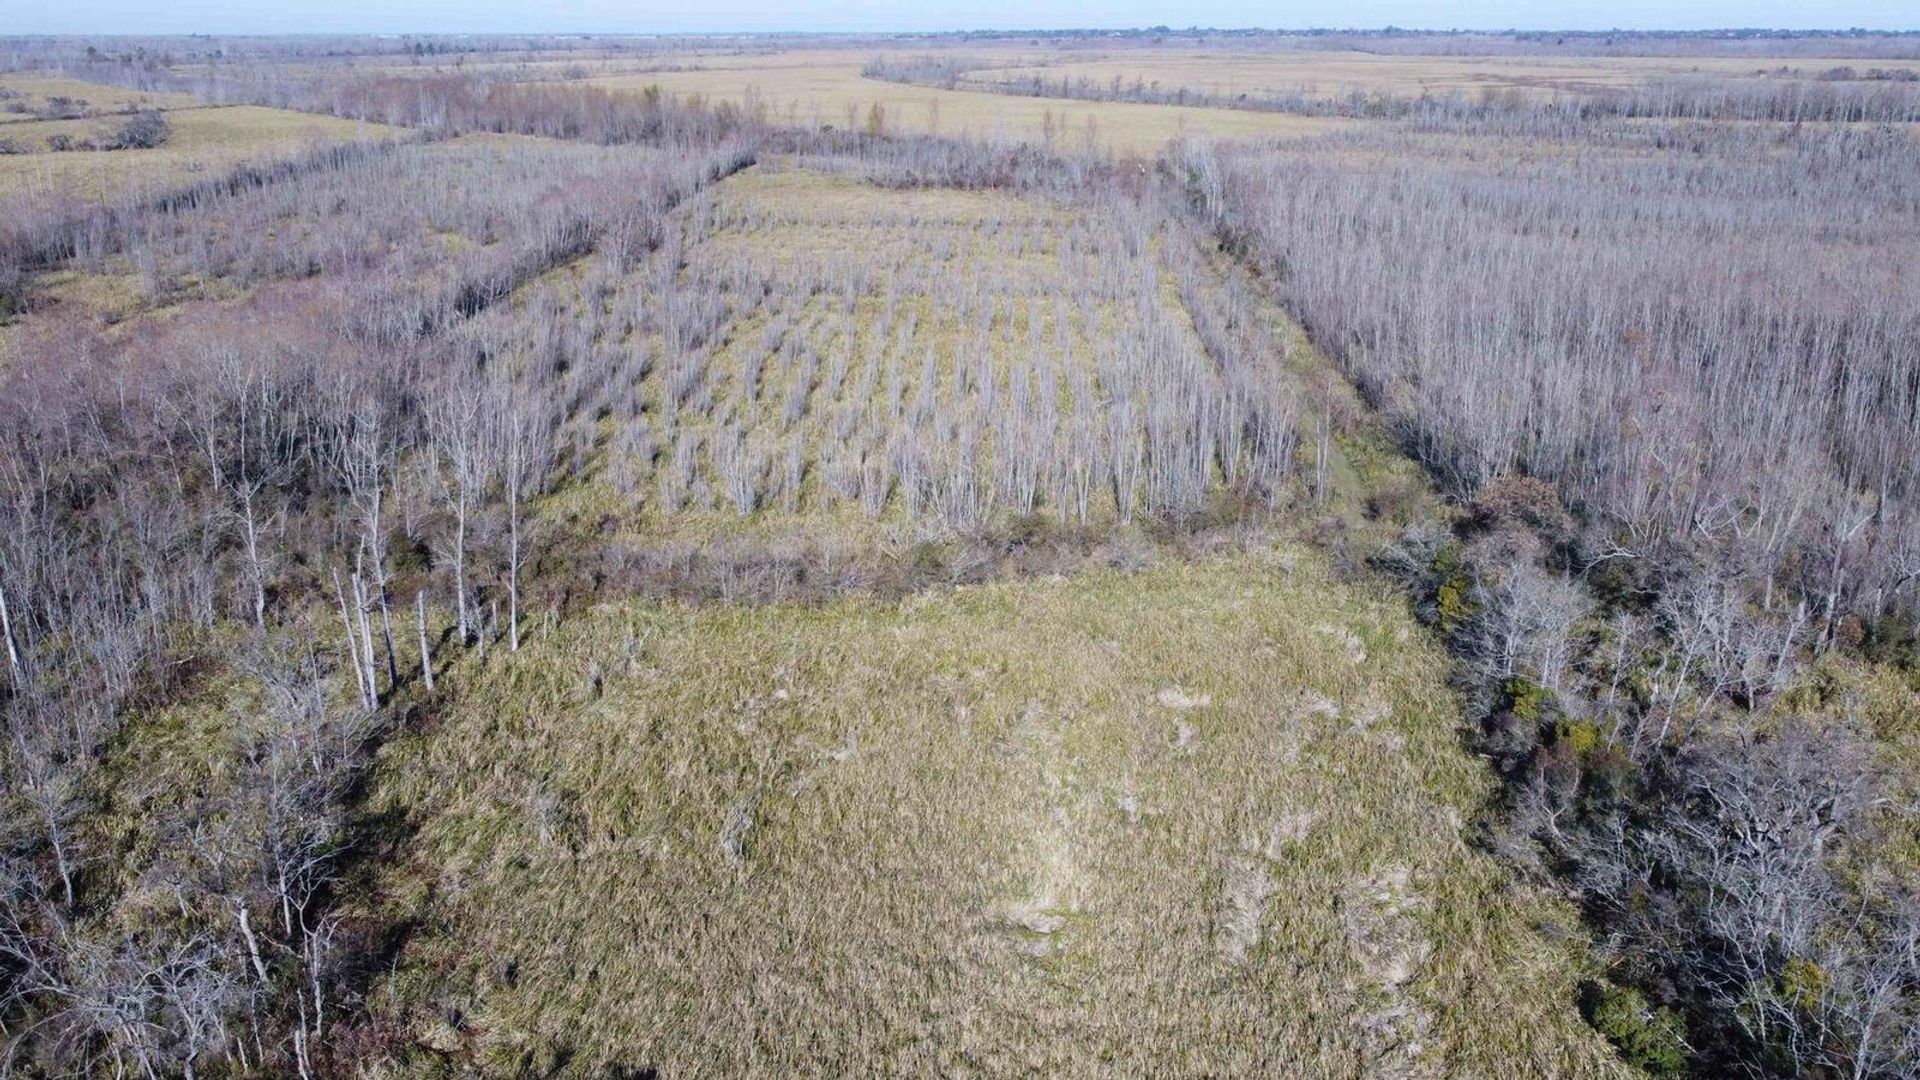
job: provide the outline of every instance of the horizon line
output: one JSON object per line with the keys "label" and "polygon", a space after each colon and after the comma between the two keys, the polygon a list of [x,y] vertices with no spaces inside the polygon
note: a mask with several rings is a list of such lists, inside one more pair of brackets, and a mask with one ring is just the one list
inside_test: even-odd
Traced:
{"label": "horizon line", "polygon": [[1204,35],[1209,34],[1332,35],[1480,35],[1485,36],[1558,35],[1593,37],[1621,34],[1656,36],[1745,35],[1754,36],[1920,36],[1920,24],[1901,28],[1860,26],[1805,28],[1742,26],[1652,29],[1621,26],[1602,29],[1573,29],[1549,26],[1488,28],[1403,26],[1391,23],[1380,26],[1321,27],[1197,26],[1070,27],[931,29],[927,28],[725,29],[671,30],[606,29],[510,29],[475,31],[350,29],[266,31],[252,30],[100,31],[63,30],[3,34],[0,41],[75,37],[173,39],[358,37],[365,38],[477,38],[543,37],[552,38],[763,37],[812,37],[835,36],[875,37],[993,35],[1002,36],[1124,34]]}

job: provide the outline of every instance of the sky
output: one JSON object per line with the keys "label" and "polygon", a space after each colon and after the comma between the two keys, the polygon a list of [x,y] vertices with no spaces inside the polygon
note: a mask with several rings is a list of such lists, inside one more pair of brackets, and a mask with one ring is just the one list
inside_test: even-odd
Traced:
{"label": "sky", "polygon": [[0,34],[324,33],[335,32],[406,33],[833,31],[1173,27],[1374,28],[1390,25],[1421,29],[1690,29],[1736,27],[1920,30],[1920,0],[1496,0],[917,0],[549,0],[543,3],[484,0],[0,0]]}

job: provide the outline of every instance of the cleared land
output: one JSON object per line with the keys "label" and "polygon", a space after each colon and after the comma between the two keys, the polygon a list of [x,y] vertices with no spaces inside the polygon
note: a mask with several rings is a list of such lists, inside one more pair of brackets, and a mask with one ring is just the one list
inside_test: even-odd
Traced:
{"label": "cleared land", "polygon": [[1149,157],[1177,137],[1257,138],[1313,135],[1336,128],[1340,120],[1172,106],[1062,101],[906,85],[861,76],[864,55],[833,52],[783,54],[770,57],[736,58],[741,66],[603,77],[588,80],[591,84],[633,91],[656,85],[667,91],[741,103],[756,101],[770,121],[794,126],[872,129],[903,133],[928,133],[1000,141],[1051,142],[1064,149],[1094,148]]}
{"label": "cleared land", "polygon": [[1463,824],[1487,793],[1486,774],[1458,744],[1442,654],[1417,631],[1402,604],[1336,582],[1306,549],[1264,548],[1196,563],[934,593],[898,606],[851,600],[820,608],[604,608],[503,661],[458,674],[467,689],[437,712],[429,732],[388,747],[374,804],[411,832],[393,865],[434,868],[425,878],[402,871],[386,891],[420,906],[386,914],[430,925],[376,993],[421,1047],[410,1069],[463,1059],[497,1075],[603,1076],[622,1068],[680,1077],[790,1074],[1007,1075],[1617,1076],[1626,1072],[1570,1005],[1581,964],[1568,942],[1570,912],[1522,889],[1464,842]]}
{"label": "cleared land", "polygon": [[163,113],[172,129],[164,145],[148,149],[44,152],[47,134],[84,135],[113,125],[115,118],[20,123],[0,128],[0,134],[35,152],[0,156],[0,207],[7,200],[69,200],[81,204],[162,192],[248,164],[259,164],[339,142],[387,138],[402,134],[394,129],[337,118],[252,106],[172,110]]}
{"label": "cleared land", "polygon": [[[137,90],[105,85],[54,75],[19,73],[0,73],[0,124],[19,123],[56,115],[74,116],[124,112],[134,109],[157,109],[170,110],[200,107],[202,102],[188,94]],[[14,134],[9,128],[0,133],[10,137]]]}

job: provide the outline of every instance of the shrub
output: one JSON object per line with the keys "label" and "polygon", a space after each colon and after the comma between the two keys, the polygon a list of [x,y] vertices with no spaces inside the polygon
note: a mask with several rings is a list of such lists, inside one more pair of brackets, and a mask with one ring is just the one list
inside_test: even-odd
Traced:
{"label": "shrub", "polygon": [[1480,604],[1473,597],[1473,579],[1465,565],[1462,548],[1457,542],[1441,549],[1435,560],[1434,573],[1439,582],[1436,595],[1439,621],[1443,631],[1451,633],[1468,623],[1479,612]]}
{"label": "shrub", "polygon": [[1817,1012],[1822,999],[1831,987],[1831,977],[1818,963],[1804,956],[1795,956],[1785,963],[1779,977],[1779,991],[1782,998],[1810,1014]]}
{"label": "shrub", "polygon": [[160,112],[148,111],[136,114],[127,120],[116,133],[108,149],[151,149],[162,145],[170,135],[170,124]]}
{"label": "shrub", "polygon": [[1551,539],[1565,537],[1572,529],[1572,518],[1564,508],[1560,494],[1551,484],[1532,476],[1510,475],[1492,481],[1481,487],[1474,500],[1472,510],[1477,524],[1493,528],[1508,524],[1524,525]]}
{"label": "shrub", "polygon": [[1555,741],[1557,745],[1564,746],[1571,752],[1583,756],[1593,753],[1601,747],[1603,740],[1599,727],[1590,721],[1581,721],[1564,718],[1555,725]]}
{"label": "shrub", "polygon": [[909,553],[908,564],[914,576],[921,579],[937,579],[947,574],[953,558],[953,552],[949,544],[936,540],[929,540],[915,544]]}
{"label": "shrub", "polygon": [[1628,1062],[1655,1076],[1669,1077],[1683,1075],[1688,1058],[1684,1021],[1673,1009],[1651,1007],[1642,994],[1631,988],[1610,987],[1601,991],[1593,1007],[1592,1022],[1619,1050]]}
{"label": "shrub", "polygon": [[1509,709],[1515,716],[1528,721],[1538,723],[1546,720],[1555,704],[1552,691],[1529,679],[1522,677],[1516,677],[1507,681],[1504,688],[1509,702]]}

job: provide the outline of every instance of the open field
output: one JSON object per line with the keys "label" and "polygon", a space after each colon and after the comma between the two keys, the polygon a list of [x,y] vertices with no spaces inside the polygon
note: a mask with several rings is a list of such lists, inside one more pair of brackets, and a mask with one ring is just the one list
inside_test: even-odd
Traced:
{"label": "open field", "polygon": [[1335,584],[1314,554],[1282,547],[1150,570],[936,593],[906,604],[699,611],[605,608],[471,678],[471,690],[443,706],[431,734],[394,743],[380,765],[377,806],[416,829],[399,862],[439,869],[395,891],[428,899],[415,917],[441,929],[414,942],[379,997],[404,1003],[421,1075],[455,1059],[501,1075],[601,1076],[620,1069],[689,1077],[814,1071],[932,1075],[1254,1075],[1280,1069],[1324,1077],[1528,1075],[1627,1076],[1567,1005],[1580,961],[1553,937],[1567,913],[1511,886],[1460,832],[1486,789],[1452,733],[1441,663],[1399,605]]}
{"label": "open field", "polygon": [[[0,156],[0,200],[24,200],[47,198],[94,202],[156,194],[248,164],[264,164],[332,144],[392,137],[400,134],[383,126],[269,108],[239,106],[175,110],[164,113],[172,130],[164,145],[152,148],[103,151],[34,152]],[[112,119],[9,124],[0,135],[28,147],[43,145],[45,136],[54,132],[78,135],[112,125]]]}
{"label": "open field", "polygon": [[177,109],[199,107],[201,102],[189,94],[139,91],[53,75],[0,72],[0,124],[18,123],[58,115],[79,116],[125,112],[136,109]]}
{"label": "open field", "polygon": [[1129,155],[1150,156],[1177,137],[1259,138],[1305,136],[1333,129],[1338,120],[1179,107],[1056,101],[904,85],[863,77],[859,72],[865,56],[835,51],[732,59],[706,70],[610,76],[586,80],[592,85],[635,91],[656,85],[669,92],[742,103],[751,100],[776,124],[869,131],[876,123],[881,131],[1042,143],[1062,149],[1094,148]]}

